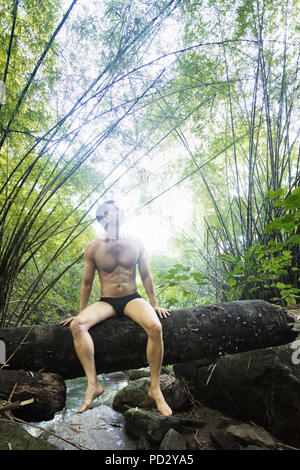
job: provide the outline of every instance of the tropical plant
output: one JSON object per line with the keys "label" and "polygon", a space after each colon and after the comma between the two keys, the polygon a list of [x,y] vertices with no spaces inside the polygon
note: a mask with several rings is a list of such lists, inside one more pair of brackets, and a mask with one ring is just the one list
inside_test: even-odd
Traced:
{"label": "tropical plant", "polygon": [[[300,237],[299,233],[300,213],[300,188],[296,188],[282,199],[278,199],[273,205],[282,209],[283,215],[268,223],[264,232],[272,234],[274,238],[265,244],[254,243],[247,251],[243,259],[227,255],[220,255],[221,260],[230,268],[224,277],[229,287],[225,292],[228,300],[235,300],[241,298],[263,298],[267,300],[278,301],[285,304],[295,304],[300,297],[299,280],[299,263],[295,264],[299,258]],[[270,200],[282,195],[286,192],[281,188],[276,191],[268,191]]]}

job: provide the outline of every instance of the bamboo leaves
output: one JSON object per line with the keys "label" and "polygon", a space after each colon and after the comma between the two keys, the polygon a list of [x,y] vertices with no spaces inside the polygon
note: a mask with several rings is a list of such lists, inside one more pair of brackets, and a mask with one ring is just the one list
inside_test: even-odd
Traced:
{"label": "bamboo leaves", "polygon": [[[1,111],[0,146],[8,164],[0,176],[0,328],[11,323],[22,324],[32,315],[34,310],[66,272],[80,264],[82,257],[82,248],[68,259],[67,252],[71,253],[72,244],[85,240],[93,220],[89,214],[100,199],[120,178],[106,184],[107,180],[121,162],[108,161],[108,169],[95,172],[89,160],[99,157],[99,150],[134,110],[137,105],[143,102],[164,73],[163,68],[150,75],[128,94],[128,81],[140,65],[138,54],[155,29],[171,12],[177,4],[176,0],[156,2],[155,8],[140,9],[138,2],[107,2],[102,9],[103,20],[102,29],[103,49],[110,50],[104,62],[97,57],[91,75],[83,73],[80,86],[76,87],[76,73],[84,72],[83,66],[78,63],[67,82],[72,84],[67,97],[64,90],[57,89],[57,104],[62,98],[62,105],[53,106],[53,94],[44,91],[55,92],[55,84],[64,87],[61,80],[67,72],[68,60],[73,63],[76,57],[68,43],[74,11],[78,12],[77,0],[72,0],[64,13],[57,2],[20,2],[17,15],[16,2],[12,15],[8,10],[5,20],[8,27],[11,23],[11,38],[15,37],[14,30],[22,37],[22,15],[30,18],[24,27],[28,38],[24,39],[27,46],[23,58],[17,42],[13,41],[5,64],[0,58],[0,72],[3,65],[9,89],[12,90],[15,78],[11,65],[17,62],[26,64],[29,56],[33,58],[26,72],[20,67],[21,82],[15,95]],[[82,29],[83,23],[77,15],[78,24],[73,30],[76,40],[82,42],[85,32],[95,36],[95,27]],[[122,11],[114,36],[114,45],[108,38],[112,25],[109,11],[119,13],[121,7]],[[26,41],[36,31],[41,40],[32,43]],[[13,288],[25,281],[25,287],[19,287],[16,302]],[[31,109],[31,102],[42,100],[42,106]],[[43,84],[47,83],[47,88],[40,88],[41,75]],[[4,37],[1,44],[9,41],[9,37]],[[64,64],[57,62],[61,57],[65,60]],[[97,40],[101,49],[101,34]],[[138,10],[141,18],[135,21]],[[61,267],[57,272],[55,265]]]}
{"label": "bamboo leaves", "polygon": [[[300,262],[298,240],[298,196],[300,153],[297,141],[299,136],[296,111],[298,104],[299,45],[295,25],[297,10],[294,3],[289,6],[284,2],[246,2],[217,1],[196,3],[184,2],[183,9],[185,16],[185,41],[191,48],[178,62],[178,74],[174,83],[180,91],[180,110],[190,110],[195,102],[201,102],[202,106],[194,112],[192,118],[181,126],[179,140],[185,135],[193,136],[194,148],[192,153],[189,139],[185,137],[186,161],[183,179],[177,178],[178,183],[186,181],[185,175],[193,178],[194,200],[200,202],[203,214],[192,224],[194,232],[184,239],[184,243],[197,244],[189,261],[209,277],[212,289],[219,301],[253,297],[274,298],[294,302],[298,292],[288,289],[296,289],[299,282],[296,269]],[[275,281],[289,286],[281,296]],[[212,155],[221,155],[218,159],[205,164]],[[198,50],[192,48],[195,43],[204,45]],[[190,156],[197,168],[190,172],[192,164]],[[204,100],[214,95],[212,102]],[[282,196],[288,192],[292,198]],[[203,288],[199,295],[208,292]]]}

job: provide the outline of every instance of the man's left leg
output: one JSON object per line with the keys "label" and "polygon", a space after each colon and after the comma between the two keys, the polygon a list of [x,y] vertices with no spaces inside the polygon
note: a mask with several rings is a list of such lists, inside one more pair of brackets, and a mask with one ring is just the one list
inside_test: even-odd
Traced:
{"label": "man's left leg", "polygon": [[148,338],[146,352],[147,359],[150,367],[151,381],[150,387],[148,392],[149,396],[155,400],[158,409],[164,416],[168,416],[172,414],[172,411],[166,402],[160,388],[160,375],[163,357],[164,348],[162,334],[162,326],[155,311],[148,302],[141,298],[137,298],[128,302],[124,309],[124,313],[130,318],[137,323],[146,331]]}

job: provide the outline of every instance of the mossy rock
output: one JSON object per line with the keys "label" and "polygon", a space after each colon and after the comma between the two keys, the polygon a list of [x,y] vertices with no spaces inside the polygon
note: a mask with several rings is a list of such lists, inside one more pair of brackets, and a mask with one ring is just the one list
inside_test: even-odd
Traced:
{"label": "mossy rock", "polygon": [[163,439],[161,443],[160,442],[159,450],[187,450],[187,444],[186,446],[187,438],[187,437],[179,433],[172,428],[170,428],[165,434]]}
{"label": "mossy rock", "polygon": [[126,386],[117,392],[114,398],[113,407],[116,411],[123,413],[131,407],[136,406],[147,409],[151,409],[156,407],[156,402],[147,394],[150,384],[150,378],[146,377],[132,381]]}
{"label": "mossy rock", "polygon": [[169,416],[164,416],[160,413],[136,408],[130,408],[124,414],[124,428],[125,432],[135,437],[144,436],[148,441],[157,443],[161,442],[164,436],[169,430],[171,428],[179,433],[188,434],[194,433],[199,428],[204,427],[204,422],[196,418],[192,418],[188,416],[177,416],[173,415]]}
{"label": "mossy rock", "polygon": [[33,436],[19,425],[16,422],[8,421],[0,421],[0,450],[61,450],[56,446],[47,442],[40,438]]}
{"label": "mossy rock", "polygon": [[[149,387],[151,381],[150,377],[144,377],[130,382],[128,385],[117,392],[114,398],[113,407],[117,411],[123,413],[130,408],[135,407],[143,408],[147,410],[156,409],[156,403],[148,394]],[[161,390],[167,402],[173,411],[184,411],[191,408],[191,404],[189,398],[183,389],[178,379],[174,377],[161,374],[160,381]]]}

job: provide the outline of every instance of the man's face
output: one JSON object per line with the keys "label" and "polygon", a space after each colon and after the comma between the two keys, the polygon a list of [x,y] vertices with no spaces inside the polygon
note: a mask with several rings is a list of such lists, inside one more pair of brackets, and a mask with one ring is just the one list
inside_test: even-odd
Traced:
{"label": "man's face", "polygon": [[108,222],[109,223],[116,224],[116,222],[119,218],[119,211],[118,207],[114,204],[107,204],[104,210],[104,217],[103,222],[104,222],[106,226]]}
{"label": "man's face", "polygon": [[101,209],[101,214],[103,218],[101,222],[110,239],[119,239],[119,228],[121,223],[120,216],[120,212],[118,206],[115,204],[110,203],[108,204],[104,204],[102,208]]}

